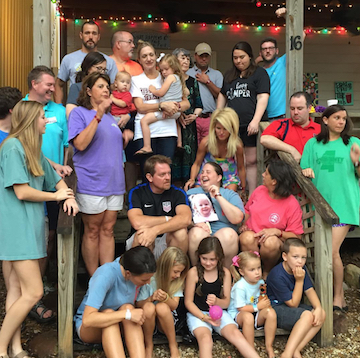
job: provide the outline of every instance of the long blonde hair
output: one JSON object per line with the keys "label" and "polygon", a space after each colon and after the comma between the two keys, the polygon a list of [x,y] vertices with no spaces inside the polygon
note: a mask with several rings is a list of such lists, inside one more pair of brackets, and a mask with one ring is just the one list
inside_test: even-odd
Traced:
{"label": "long blonde hair", "polygon": [[[169,297],[173,297],[176,292],[183,288],[186,276],[189,269],[190,265],[188,257],[184,254],[182,250],[176,247],[168,247],[162,254],[159,258],[157,262],[157,268],[156,272],[154,276],[157,284],[157,289],[160,289],[168,293]],[[171,278],[172,267],[177,265],[184,265],[184,269],[181,274],[180,277],[173,280]]]}
{"label": "long blonde hair", "polygon": [[212,156],[216,157],[219,154],[217,138],[215,132],[215,128],[217,123],[221,124],[230,134],[227,144],[227,150],[226,157],[229,158],[234,157],[236,153],[238,145],[242,145],[242,141],[240,139],[238,135],[239,131],[239,119],[236,113],[232,108],[227,107],[222,109],[217,109],[212,113],[210,125],[209,129],[208,144],[208,150]]}
{"label": "long blonde hair", "polygon": [[20,101],[14,108],[12,113],[11,122],[12,126],[9,135],[7,139],[13,138],[17,138],[23,146],[25,154],[28,171],[35,177],[45,175],[41,164],[40,154],[41,155],[42,136],[39,132],[38,118],[43,110],[43,105],[35,101]]}
{"label": "long blonde hair", "polygon": [[186,92],[185,92],[187,88],[185,83],[184,74],[181,68],[180,63],[177,57],[171,54],[167,54],[163,56],[159,62],[159,66],[162,62],[166,62],[169,66],[174,72],[174,74],[178,75],[179,76],[182,87],[183,98],[184,97],[186,97]]}

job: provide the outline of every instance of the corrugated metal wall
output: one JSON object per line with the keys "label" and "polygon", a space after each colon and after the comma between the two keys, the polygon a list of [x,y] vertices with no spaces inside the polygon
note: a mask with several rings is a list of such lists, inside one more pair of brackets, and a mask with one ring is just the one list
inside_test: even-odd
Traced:
{"label": "corrugated metal wall", "polygon": [[0,0],[0,86],[11,86],[19,88],[25,95],[28,91],[27,82],[27,76],[33,65],[33,19],[32,0]]}

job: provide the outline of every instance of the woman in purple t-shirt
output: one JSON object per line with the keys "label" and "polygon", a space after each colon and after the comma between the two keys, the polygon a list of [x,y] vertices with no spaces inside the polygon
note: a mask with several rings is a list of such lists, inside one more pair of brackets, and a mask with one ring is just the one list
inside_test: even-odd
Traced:
{"label": "woman in purple t-shirt", "polygon": [[123,208],[123,196],[125,192],[125,183],[123,165],[123,140],[126,144],[133,134],[128,130],[122,133],[112,115],[108,113],[111,102],[109,89],[110,85],[110,78],[105,74],[95,72],[84,79],[78,100],[79,106],[72,111],[69,118],[69,141],[74,147],[73,159],[78,181],[77,192],[76,196],[82,216],[84,227],[84,233],[82,241],[82,254],[88,272],[92,276],[98,266],[114,260],[115,242],[114,244],[113,230],[117,217],[117,211]]}

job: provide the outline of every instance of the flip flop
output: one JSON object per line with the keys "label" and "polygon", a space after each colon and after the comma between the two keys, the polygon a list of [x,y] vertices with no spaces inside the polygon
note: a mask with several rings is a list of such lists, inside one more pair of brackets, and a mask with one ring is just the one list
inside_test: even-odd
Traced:
{"label": "flip flop", "polygon": [[[55,317],[54,313],[49,317],[44,318],[44,314],[49,311],[50,311],[44,304],[42,300],[39,300],[33,307],[29,313],[28,316],[34,319],[39,323],[47,323],[53,320]],[[38,308],[42,308],[40,315],[37,311]],[[22,357],[17,357],[20,358]]]}
{"label": "flip flop", "polygon": [[142,150],[137,151],[134,155],[134,157],[138,157],[152,155],[153,153],[153,151],[147,151],[140,149]]}
{"label": "flip flop", "polygon": [[23,350],[21,351],[16,355],[12,356],[10,357],[12,358],[19,358],[30,357],[29,353],[27,351]]}
{"label": "flip flop", "polygon": [[333,312],[337,311],[342,312],[343,312],[343,309],[341,307],[337,306],[333,306]]}
{"label": "flip flop", "polygon": [[349,311],[349,307],[348,306],[344,306],[343,308],[342,306],[342,311],[344,312],[348,312]]}

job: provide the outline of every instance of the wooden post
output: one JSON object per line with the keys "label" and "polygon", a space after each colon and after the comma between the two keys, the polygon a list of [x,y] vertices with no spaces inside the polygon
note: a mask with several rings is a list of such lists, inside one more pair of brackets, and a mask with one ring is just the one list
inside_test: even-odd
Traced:
{"label": "wooden post", "polygon": [[51,18],[51,1],[47,0],[33,0],[33,66],[42,65],[49,67],[51,66],[51,26],[50,22]]}
{"label": "wooden post", "polygon": [[[74,304],[74,297],[78,255],[78,249],[80,238],[80,232],[75,224],[80,222],[78,217],[69,216],[60,209],[57,232],[58,232],[58,358],[73,358],[73,326]],[[70,176],[65,178],[66,183],[76,194],[77,178],[75,171]],[[72,151],[70,146],[68,163],[73,169]]]}
{"label": "wooden post", "polygon": [[[286,22],[286,51],[287,57],[286,61],[287,85],[286,92],[288,100],[293,93],[299,91],[303,91],[303,38],[304,16],[304,0],[286,0],[286,7],[287,11]],[[288,119],[290,117],[289,106],[286,106],[286,115]]]}
{"label": "wooden post", "polygon": [[317,343],[321,346],[331,346],[333,343],[333,285],[332,262],[332,227],[324,221],[317,211],[315,211],[315,288],[326,314],[326,320],[321,330],[317,336]]}
{"label": "wooden post", "polygon": [[74,287],[73,283],[74,277],[74,259],[73,250],[75,245],[73,219],[72,220],[71,230],[70,234],[58,234],[58,308],[59,312],[58,317],[58,354],[59,358],[73,358],[73,318],[74,310],[73,306],[74,294]]}

